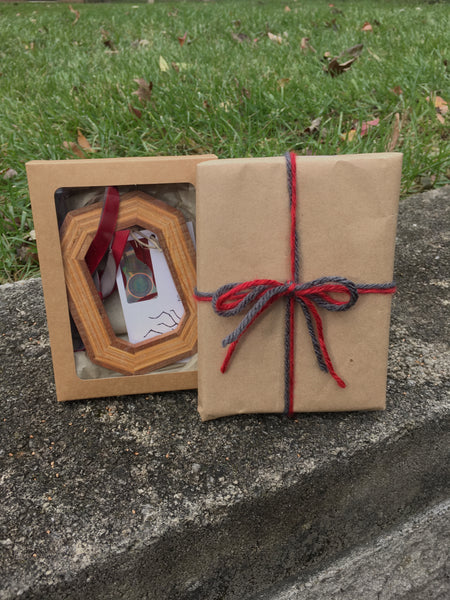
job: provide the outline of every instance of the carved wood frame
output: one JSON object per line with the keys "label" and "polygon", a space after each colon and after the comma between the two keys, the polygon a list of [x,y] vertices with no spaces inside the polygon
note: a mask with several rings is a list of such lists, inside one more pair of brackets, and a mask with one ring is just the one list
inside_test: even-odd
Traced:
{"label": "carved wood frame", "polygon": [[194,247],[183,216],[180,211],[146,194],[136,191],[124,195],[121,199],[116,229],[121,230],[137,225],[143,229],[149,229],[157,235],[186,313],[175,330],[140,343],[133,344],[116,336],[113,330],[85,260],[85,256],[97,230],[103,206],[102,203],[71,211],[66,217],[61,230],[61,249],[70,311],[84,344],[88,355],[92,362],[117,372],[130,375],[150,372],[194,354],[197,350],[197,312],[193,295],[196,279]]}

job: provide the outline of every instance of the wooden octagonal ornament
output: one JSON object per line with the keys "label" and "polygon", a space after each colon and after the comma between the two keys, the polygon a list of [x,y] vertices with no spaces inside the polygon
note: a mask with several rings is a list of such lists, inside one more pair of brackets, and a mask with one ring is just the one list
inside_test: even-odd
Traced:
{"label": "wooden octagonal ornament", "polygon": [[68,213],[61,229],[61,246],[70,312],[78,329],[88,355],[92,362],[122,374],[141,374],[157,369],[194,354],[197,349],[197,329],[196,308],[193,293],[196,277],[194,247],[183,216],[178,210],[142,192],[132,192],[121,197],[116,230],[125,230],[137,226],[143,230],[150,230],[155,233],[162,249],[179,296],[184,308],[184,315],[175,329],[146,341],[133,344],[116,336],[113,330],[100,297],[86,263],[85,257],[97,231],[103,207],[101,202],[88,207],[75,210]]}

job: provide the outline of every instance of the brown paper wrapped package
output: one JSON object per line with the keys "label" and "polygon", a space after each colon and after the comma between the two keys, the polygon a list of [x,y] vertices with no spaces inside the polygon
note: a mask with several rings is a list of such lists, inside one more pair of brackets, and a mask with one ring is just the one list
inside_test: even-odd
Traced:
{"label": "brown paper wrapped package", "polygon": [[[402,156],[396,153],[327,157],[297,157],[297,225],[300,249],[300,281],[305,282],[324,276],[343,276],[356,283],[385,283],[393,280],[394,251]],[[224,284],[266,278],[284,281],[290,279],[289,204],[285,158],[278,157],[261,159],[232,159],[202,163],[197,168],[198,290],[211,293]],[[356,305],[346,312],[337,313],[320,310],[328,349],[335,368],[348,387],[340,389],[333,378],[319,369],[301,308],[295,310],[295,338],[294,411],[298,412],[372,410],[385,408],[387,357],[391,295],[368,294],[360,297]],[[226,318],[215,315],[210,302],[199,302],[199,411],[203,421],[231,414],[284,412],[284,324],[285,300],[279,300],[256,321],[242,339],[225,374],[219,371],[226,351],[220,342],[238,325],[243,315]]]}

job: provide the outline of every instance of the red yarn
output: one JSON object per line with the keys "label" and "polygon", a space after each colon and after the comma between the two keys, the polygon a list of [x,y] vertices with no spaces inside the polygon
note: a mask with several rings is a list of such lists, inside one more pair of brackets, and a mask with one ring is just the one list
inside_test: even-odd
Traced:
{"label": "red yarn", "polygon": [[307,306],[315,321],[317,333],[317,336],[327,368],[330,374],[337,383],[341,388],[347,387],[343,380],[339,377],[335,371],[330,357],[327,349],[324,337],[322,322],[321,318],[314,304],[311,300],[303,298],[303,300]]}
{"label": "red yarn", "polygon": [[295,320],[294,315],[295,303],[295,299],[291,296],[289,299],[289,387],[288,391],[289,399],[288,416],[292,417],[294,413],[293,401],[294,383],[294,342]]}
{"label": "red yarn", "polygon": [[291,260],[291,278],[294,282],[296,279],[296,217],[297,193],[297,186],[296,163],[296,154],[293,152],[290,153],[291,161],[291,188],[292,192],[291,199],[291,229],[290,238]]}
{"label": "red yarn", "polygon": [[381,288],[357,288],[358,292],[358,294],[367,294],[371,293],[378,294],[394,294],[396,291],[396,287],[394,284],[394,286],[387,288],[379,289]]}

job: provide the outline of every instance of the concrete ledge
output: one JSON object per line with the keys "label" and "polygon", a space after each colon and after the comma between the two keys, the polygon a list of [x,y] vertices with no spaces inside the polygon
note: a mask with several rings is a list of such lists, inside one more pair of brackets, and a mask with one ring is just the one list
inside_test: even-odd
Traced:
{"label": "concrete ledge", "polygon": [[450,536],[450,502],[444,502],[428,510],[405,523],[402,527],[382,536],[366,547],[360,548],[318,573],[304,581],[291,584],[280,591],[256,596],[258,600],[354,600],[360,598],[367,600],[385,600],[389,599],[404,600],[447,600],[450,594],[450,577],[448,559],[448,543]]}
{"label": "concrete ledge", "polygon": [[449,320],[442,317],[448,308],[448,249],[444,224],[449,222],[450,187],[405,199],[401,205],[396,273],[399,289],[394,305],[388,389],[388,409],[383,413],[302,415],[294,422],[278,416],[241,416],[201,424],[196,412],[196,394],[191,392],[117,398],[58,404],[55,399],[40,283],[39,279],[0,287],[0,339],[2,408],[0,442],[0,599],[53,599],[226,600],[251,598],[290,577],[300,577],[321,568],[356,546],[367,543],[448,496]]}

